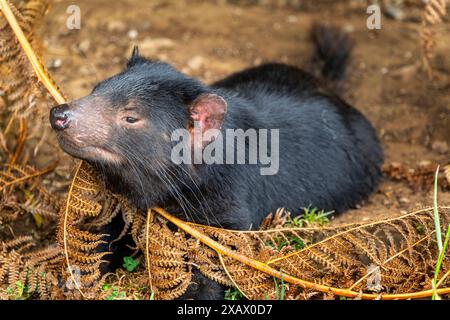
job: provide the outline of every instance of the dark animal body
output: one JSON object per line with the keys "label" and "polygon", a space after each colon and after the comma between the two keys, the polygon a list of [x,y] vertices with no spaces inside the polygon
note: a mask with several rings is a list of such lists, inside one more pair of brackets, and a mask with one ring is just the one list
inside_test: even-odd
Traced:
{"label": "dark animal body", "polygon": [[[295,67],[279,64],[268,64],[244,70],[208,86],[177,71],[167,64],[143,59],[135,50],[126,70],[98,84],[89,96],[53,109],[50,118],[62,148],[71,155],[88,161],[102,171],[106,184],[114,191],[124,195],[136,206],[144,211],[157,205],[186,220],[233,229],[257,229],[264,216],[282,206],[294,214],[301,214],[301,209],[310,205],[323,209],[341,212],[352,207],[367,197],[375,188],[380,175],[382,151],[373,128],[363,115],[332,92],[311,75]],[[279,129],[279,158],[278,173],[271,175],[261,175],[259,164],[175,164],[170,157],[174,142],[170,138],[174,130],[192,127],[193,119],[199,119],[203,129],[218,129],[222,132],[228,129]],[[322,75],[332,75],[329,80],[342,78],[351,45],[347,37],[330,37],[335,30],[327,28],[314,28],[315,54],[326,51],[326,55],[322,57]],[[197,284],[184,297],[221,299],[221,288],[196,273]]]}

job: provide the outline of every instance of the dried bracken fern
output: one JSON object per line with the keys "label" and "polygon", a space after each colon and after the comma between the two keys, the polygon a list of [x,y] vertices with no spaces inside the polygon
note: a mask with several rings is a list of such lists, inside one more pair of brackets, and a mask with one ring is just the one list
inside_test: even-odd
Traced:
{"label": "dried bracken fern", "polygon": [[[132,219],[128,224],[138,247],[144,254],[148,273],[147,288],[158,299],[171,299],[179,297],[185,292],[191,280],[194,266],[207,277],[227,286],[235,286],[249,299],[275,298],[278,294],[274,279],[284,279],[286,299],[319,298],[329,298],[330,294],[365,299],[403,299],[431,296],[431,281],[438,253],[434,235],[433,209],[427,208],[399,217],[367,224],[355,224],[329,228],[283,228],[255,231],[235,231],[184,222],[155,207],[145,218],[139,211],[124,215]],[[74,181],[74,186],[83,186],[87,202],[95,200],[98,194],[95,190],[102,187],[95,172],[87,164],[82,164]],[[450,224],[450,207],[441,207],[440,212],[443,226]],[[445,294],[450,292],[450,279],[444,279],[440,284],[439,293]],[[447,256],[442,263],[442,275],[450,271],[450,260]],[[169,222],[175,224],[179,229],[169,228]],[[97,239],[90,234],[89,241]],[[141,273],[139,278],[141,282],[145,273]],[[79,202],[79,198],[74,197],[75,204]],[[96,206],[92,203],[89,208]]]}
{"label": "dried bracken fern", "polygon": [[[1,16],[0,21],[1,38],[0,36],[0,70],[1,74],[0,87],[2,91],[2,97],[5,103],[15,115],[21,114],[35,104],[35,93],[36,85],[35,76],[32,69],[20,47],[14,34],[9,27],[7,20]],[[36,26],[42,18],[47,5],[49,1],[35,1],[25,2],[20,9],[17,9],[10,3],[11,8],[17,18],[20,25],[25,34],[34,48],[37,44],[33,35]]]}
{"label": "dried bracken fern", "polygon": [[[27,1],[25,7],[23,8],[24,14],[13,6],[8,0],[0,0],[0,8],[6,21],[2,20],[3,26],[2,30],[6,33],[6,39],[3,45],[6,51],[0,52],[1,57],[6,61],[11,61],[14,67],[20,61],[25,64],[24,68],[27,70],[24,75],[28,79],[21,79],[19,74],[14,74],[16,81],[30,81],[30,76],[33,81],[32,85],[41,84],[45,87],[58,104],[66,102],[64,96],[53,81],[48,72],[33,48],[33,42],[35,38],[32,32],[36,27],[37,21],[42,19],[48,5],[49,1],[45,0],[31,0]],[[15,52],[21,52],[16,54],[10,53],[10,51]],[[25,24],[20,22],[25,20]],[[36,82],[36,76],[39,82]],[[20,43],[20,47],[16,44]]]}
{"label": "dried bracken fern", "polygon": [[[0,110],[6,120],[0,133],[2,152],[1,157],[3,162],[0,166],[0,225],[9,227],[14,238],[0,243],[0,299],[23,299],[27,298],[56,299],[63,297],[58,285],[64,266],[64,257],[60,248],[28,235],[15,235],[11,225],[29,217],[26,213],[33,215],[37,225],[45,219],[56,220],[60,204],[60,198],[47,190],[42,181],[43,176],[54,170],[54,165],[44,169],[38,169],[26,164],[26,158],[22,154],[30,133],[27,129],[31,113],[36,121],[32,130],[40,130],[42,122],[38,115],[44,110],[36,107],[37,102],[45,100],[46,93],[41,93],[32,69],[23,52],[17,44],[16,36],[7,22],[5,11],[6,6],[18,17],[18,25],[22,27],[34,48],[39,47],[39,40],[33,35],[48,5],[48,1],[34,0],[22,1],[18,9],[2,0],[0,4],[2,12],[0,16]],[[8,142],[15,140],[15,144],[10,151],[5,137],[8,133]],[[19,124],[17,130],[11,130],[15,124]],[[48,226],[48,232],[52,232],[53,228]],[[3,239],[9,239],[4,234]]]}
{"label": "dried bracken fern", "polygon": [[58,285],[58,278],[61,273],[61,269],[63,266],[63,259],[62,250],[56,246],[40,249],[35,249],[36,244],[30,236],[22,236],[6,242],[0,243],[0,299],[23,299],[28,298],[51,299],[58,299],[62,297],[62,292]]}
{"label": "dried bracken fern", "polygon": [[[407,183],[409,187],[415,191],[423,191],[429,189],[430,186],[433,185],[437,164],[430,163],[426,163],[420,164],[415,167],[408,167],[400,163],[394,163],[386,163],[382,169],[384,175],[396,181],[403,181]],[[445,177],[445,173],[443,173],[438,176],[438,185],[444,190],[450,190],[450,181]]]}
{"label": "dried bracken fern", "polygon": [[[100,264],[103,263],[103,258],[109,252],[96,250],[98,247],[105,243],[104,239],[106,235],[101,233],[101,227],[109,223],[120,211],[120,202],[102,187],[92,168],[83,162],[80,162],[66,198],[64,206],[62,206],[60,224],[58,228],[58,241],[63,248],[66,259],[67,266],[71,277],[78,292],[84,297],[86,297],[86,292],[94,291],[98,282],[102,277],[100,270]],[[75,278],[74,271],[78,272],[78,278]],[[83,291],[82,286],[88,289]]]}
{"label": "dried bracken fern", "polygon": [[49,193],[42,184],[40,178],[46,174],[53,170],[54,166],[41,170],[37,170],[30,166],[24,166],[5,164],[0,166],[0,222],[8,222],[16,220],[20,216],[25,213],[29,213],[35,216],[46,217],[56,221],[57,215],[56,216],[60,203],[60,199],[55,195]]}
{"label": "dried bracken fern", "polygon": [[432,51],[436,44],[434,37],[434,33],[431,27],[434,25],[441,23],[443,18],[446,14],[446,0],[429,0],[425,6],[422,16],[422,24],[421,28],[420,33],[422,44],[422,65],[427,74],[430,79],[432,78],[432,68],[430,62],[433,55]]}
{"label": "dried bracken fern", "polygon": [[0,165],[1,170],[0,173],[0,192],[5,193],[9,192],[14,189],[22,186],[26,183],[33,184],[31,183],[36,182],[36,178],[38,178],[48,173],[54,169],[54,166],[39,171],[34,168],[30,166],[24,166],[4,164],[5,165]]}
{"label": "dried bracken fern", "polygon": [[[223,268],[242,292],[248,297],[254,299],[261,299],[265,297],[274,297],[275,289],[272,277],[283,278],[285,282],[290,284],[286,293],[286,298],[298,298],[314,292],[372,299],[380,297],[384,299],[417,298],[431,295],[431,280],[438,253],[434,237],[434,225],[432,209],[428,208],[401,217],[363,225],[351,225],[333,228],[295,228],[268,230],[259,232],[233,231],[185,223],[169,215],[161,209],[154,210],[192,236],[214,250],[220,256],[224,257]],[[440,208],[444,226],[449,224],[450,214],[449,208]],[[441,285],[448,288],[441,289],[441,293],[450,293],[449,280],[444,280]],[[450,259],[446,258],[443,263],[444,273],[450,269]],[[307,246],[302,249],[294,250],[299,241]],[[379,279],[374,285],[374,277]]]}
{"label": "dried bracken fern", "polygon": [[[34,244],[30,238],[22,238],[3,244],[0,271],[8,285],[27,283],[44,298],[61,294],[53,282],[45,282],[33,277],[29,280],[24,274],[30,274],[30,270],[59,270],[56,279],[65,277],[64,266],[69,270],[68,282],[72,281],[76,289],[64,295],[69,298],[106,296],[113,294],[100,286],[109,275],[101,275],[100,266],[108,250],[103,246],[106,235],[102,233],[103,228],[121,213],[126,226],[120,237],[130,233],[136,244],[136,249],[143,253],[146,268],[133,274],[116,274],[112,284],[119,286],[125,298],[139,297],[165,299],[178,298],[185,292],[192,278],[194,267],[206,276],[224,285],[237,287],[248,299],[275,298],[279,296],[278,285],[283,280],[286,299],[330,298],[340,296],[368,299],[406,299],[432,296],[431,283],[437,252],[432,209],[422,209],[401,217],[362,225],[355,224],[330,228],[283,228],[281,212],[267,224],[275,224],[279,228],[256,231],[234,231],[183,222],[159,208],[152,209],[145,215],[130,207],[124,199],[106,190],[96,172],[82,161],[77,168],[65,202],[61,207],[58,239],[62,248],[28,252]],[[39,77],[59,104],[65,101],[42,67],[34,62],[35,56],[23,34],[18,38]],[[450,293],[450,279],[441,277],[437,291],[441,295]],[[450,223],[450,207],[440,207],[443,226]],[[21,20],[21,13],[13,8],[10,12],[8,23],[14,27],[14,14]],[[445,257],[441,268],[442,274],[448,274],[450,268],[449,257]],[[137,286],[144,286],[144,292],[137,292]],[[5,0],[0,0],[5,13]]]}
{"label": "dried bracken fern", "polygon": [[[49,125],[44,125],[47,114],[49,102],[49,94],[41,86],[42,76],[35,73],[33,68],[34,64],[45,70],[40,58],[36,56],[31,64],[26,55],[26,50],[40,52],[41,43],[35,33],[51,1],[47,0],[36,0],[20,1],[17,8],[10,2],[6,0],[1,0],[0,5],[2,12],[0,16],[0,109],[6,121],[2,125],[0,133],[0,141],[4,153],[8,153],[10,147],[7,142],[17,140],[18,147],[14,148],[20,152],[12,154],[12,163],[16,161],[25,141],[19,137],[34,136],[43,139],[47,136]],[[18,44],[26,38],[25,53]],[[38,151],[42,143],[36,143],[34,153]],[[16,37],[16,32],[22,32],[22,39]],[[18,137],[13,136],[16,131],[20,133]],[[30,123],[26,126],[25,118]],[[11,130],[17,128],[19,130]]]}
{"label": "dried bracken fern", "polygon": [[[37,23],[43,16],[49,2],[45,0],[30,0],[25,2],[18,8],[14,7],[11,3],[5,0],[0,0],[0,5],[2,12],[1,20],[3,37],[0,55],[2,72],[6,77],[2,77],[1,85],[4,105],[10,109],[12,115],[5,129],[6,133],[18,115],[25,116],[26,110],[33,106],[32,100],[40,88],[39,84],[43,84],[58,102],[62,103],[66,100],[56,87],[34,50],[38,42],[34,34]],[[99,192],[100,188],[89,189],[89,181],[83,181],[81,176],[76,176],[80,179],[75,181],[67,197],[71,205],[60,207],[68,221],[63,232],[59,232],[61,242],[65,250],[57,251],[66,253],[66,258],[59,261],[59,266],[75,266],[76,270],[69,268],[70,279],[76,288],[80,282],[87,283],[94,283],[100,276],[99,268],[100,260],[105,252],[91,253],[102,241],[100,236],[77,227],[77,222],[88,222],[89,218],[101,216],[102,207],[96,202],[91,202],[87,200],[92,193]],[[2,217],[8,212],[10,220],[15,220],[19,211],[29,212],[34,215],[55,217],[59,209],[60,201],[43,187],[36,178],[51,170],[37,171],[30,167],[14,165],[18,158],[25,142],[26,132],[23,119],[20,120],[20,133],[15,151],[10,158],[9,165],[0,172],[0,188],[2,192]],[[23,255],[14,250],[11,254],[17,259],[17,267],[28,268],[28,263]],[[50,254],[37,251],[42,263],[53,260]],[[26,194],[20,202],[14,199],[16,189]],[[36,263],[36,256],[28,252],[32,265]],[[111,211],[105,206],[103,211],[112,214],[117,214],[118,210]],[[46,288],[46,284],[40,281],[38,286],[43,292]],[[80,279],[72,278],[77,271]],[[64,277],[65,273],[59,272],[60,276]],[[15,274],[14,270],[10,270],[10,274]],[[111,221],[105,218],[104,223]],[[74,187],[76,181],[80,184]],[[4,149],[8,152],[6,145]],[[66,231],[70,232],[69,236]]]}

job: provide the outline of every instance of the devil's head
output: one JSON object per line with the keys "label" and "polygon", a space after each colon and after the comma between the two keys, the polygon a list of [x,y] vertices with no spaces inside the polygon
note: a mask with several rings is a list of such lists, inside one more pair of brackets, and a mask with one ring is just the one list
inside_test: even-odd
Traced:
{"label": "devil's head", "polygon": [[[194,121],[198,121],[202,131],[221,128],[226,111],[226,101],[208,87],[178,72],[166,63],[151,61],[141,58],[136,48],[125,70],[118,74],[99,83],[88,96],[53,108],[50,113],[50,122],[57,135],[61,148],[70,155],[85,160],[101,169],[110,180],[120,184],[122,188],[141,197],[148,193],[141,193],[153,183],[159,184],[157,180],[166,180],[160,188],[162,193],[176,178],[172,174],[179,174],[178,170],[171,160],[171,150],[173,146],[171,135],[174,130],[184,128],[191,130]],[[158,184],[151,187],[158,190]]]}

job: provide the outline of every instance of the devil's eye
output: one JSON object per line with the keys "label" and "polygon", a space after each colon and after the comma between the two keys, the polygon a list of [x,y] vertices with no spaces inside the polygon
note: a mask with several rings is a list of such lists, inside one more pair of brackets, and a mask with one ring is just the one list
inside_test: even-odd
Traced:
{"label": "devil's eye", "polygon": [[135,123],[139,120],[137,118],[131,117],[126,117],[126,118],[125,120],[129,123]]}

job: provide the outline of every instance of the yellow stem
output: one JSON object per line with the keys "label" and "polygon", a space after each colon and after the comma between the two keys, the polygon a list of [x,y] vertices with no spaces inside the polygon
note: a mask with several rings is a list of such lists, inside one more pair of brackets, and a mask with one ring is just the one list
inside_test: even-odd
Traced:
{"label": "yellow stem", "polygon": [[69,273],[72,279],[77,290],[79,291],[83,298],[87,298],[86,297],[83,292],[79,286],[78,282],[73,274],[70,262],[68,250],[67,235],[67,226],[69,214],[70,198],[72,196],[72,192],[75,185],[75,181],[79,171],[83,163],[81,161],[77,168],[69,190],[64,213],[63,232],[63,238],[64,252]]}
{"label": "yellow stem", "polygon": [[150,209],[147,214],[146,225],[146,250],[145,255],[147,268],[148,274],[148,279],[151,292],[153,293],[152,277],[151,270],[150,262],[149,247],[149,242],[150,236],[149,232],[150,228],[150,222],[151,214]]}
{"label": "yellow stem", "polygon": [[[0,188],[0,193],[6,188],[12,186],[10,185],[19,184],[25,181],[30,180],[39,176],[45,175],[46,174],[54,170],[56,166],[56,164],[54,164],[46,168],[41,171],[35,172],[31,174],[27,175],[25,175],[19,178],[9,182],[3,184]],[[8,165],[8,166],[11,170],[15,168],[13,165]]]}
{"label": "yellow stem", "polygon": [[223,259],[222,255],[219,253],[218,252],[218,257],[221,264],[225,272],[230,279],[233,284],[238,291],[239,289],[239,291],[245,298],[249,300],[249,299],[245,293],[241,290],[239,286],[234,280],[227,269],[227,268]]}
{"label": "yellow stem", "polygon": [[26,122],[22,117],[19,121],[19,132],[20,132],[14,154],[10,157],[9,163],[10,165],[14,165],[20,156],[22,152],[24,145],[26,141],[27,127]]}
{"label": "yellow stem", "polygon": [[30,44],[13,13],[7,0],[0,0],[0,8],[14,33],[16,36],[30,63],[38,78],[43,84],[56,101],[57,103],[62,104],[66,102],[66,100],[60,91],[58,90],[49,77],[46,71],[35,54],[33,49]]}

